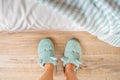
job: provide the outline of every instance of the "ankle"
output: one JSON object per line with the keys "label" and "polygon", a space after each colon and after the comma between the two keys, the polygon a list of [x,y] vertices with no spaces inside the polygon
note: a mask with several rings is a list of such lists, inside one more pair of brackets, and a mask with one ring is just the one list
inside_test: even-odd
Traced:
{"label": "ankle", "polygon": [[45,69],[48,71],[54,71],[54,65],[51,63],[46,63],[45,65]]}
{"label": "ankle", "polygon": [[65,68],[65,73],[74,73],[75,65],[70,63],[66,65]]}

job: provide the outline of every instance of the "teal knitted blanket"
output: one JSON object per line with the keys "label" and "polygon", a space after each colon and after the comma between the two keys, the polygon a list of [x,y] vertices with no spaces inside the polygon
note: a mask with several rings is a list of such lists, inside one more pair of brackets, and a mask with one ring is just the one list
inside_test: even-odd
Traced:
{"label": "teal knitted blanket", "polygon": [[119,47],[120,47],[120,0],[39,0],[37,1],[41,2],[45,4],[48,4],[48,7],[53,7],[53,9],[57,9],[58,12],[60,12],[67,17],[71,19],[79,25],[77,26],[79,26],[85,29],[85,30],[93,35],[97,36],[99,39],[114,46]]}

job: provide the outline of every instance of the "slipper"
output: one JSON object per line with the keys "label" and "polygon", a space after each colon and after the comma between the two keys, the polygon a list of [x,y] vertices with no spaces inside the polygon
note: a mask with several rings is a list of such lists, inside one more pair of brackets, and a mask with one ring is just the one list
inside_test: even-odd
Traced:
{"label": "slipper", "polygon": [[47,38],[46,38],[44,39],[43,39],[39,42],[38,49],[39,63],[41,67],[45,70],[44,66],[46,62],[47,63],[52,63],[54,65],[56,73],[57,71],[57,58],[55,57],[54,46],[54,45],[51,39]]}
{"label": "slipper", "polygon": [[67,43],[66,48],[65,46],[64,57],[61,58],[62,62],[63,61],[64,70],[66,65],[66,64],[71,63],[75,65],[76,67],[74,71],[74,72],[78,72],[77,71],[79,67],[81,63],[82,65],[81,58],[81,53],[82,53],[80,44],[78,40],[73,38],[74,39],[70,39]]}

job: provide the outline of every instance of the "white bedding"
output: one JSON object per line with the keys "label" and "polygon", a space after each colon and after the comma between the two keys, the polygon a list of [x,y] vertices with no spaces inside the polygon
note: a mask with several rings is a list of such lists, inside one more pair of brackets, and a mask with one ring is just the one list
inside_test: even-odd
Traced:
{"label": "white bedding", "polygon": [[44,30],[48,29],[55,30],[68,30],[66,31],[73,30],[71,31],[76,30],[78,31],[83,29],[81,29],[81,28],[69,19],[61,15],[56,11],[52,9],[51,8],[46,6],[45,4],[40,4],[42,3],[37,2],[37,0],[0,0],[0,30],[9,31],[21,31],[31,29],[37,29]]}
{"label": "white bedding", "polygon": [[[72,31],[83,31],[83,30],[87,31],[92,34],[96,36],[101,40],[111,45],[118,47],[120,47],[120,15],[119,17],[120,11],[120,0],[86,0],[88,1],[83,0],[55,0],[56,3],[53,2],[55,1],[53,0],[0,0],[0,30],[5,31],[20,31],[32,29],[47,30],[53,30]],[[61,13],[63,13],[65,12],[67,16],[72,17],[72,18],[75,17],[76,20],[74,20],[71,19],[62,15]],[[54,8],[50,7],[52,4],[56,5],[57,4],[58,7],[55,7],[58,9],[52,9]],[[58,4],[62,4],[64,5],[59,5],[58,6],[57,1],[60,3]],[[87,3],[88,4],[92,6],[93,7],[88,7]],[[72,9],[66,9],[67,6]],[[73,12],[79,15],[76,15],[72,14]],[[78,6],[78,4],[82,7],[77,6],[76,8],[76,3]],[[111,2],[113,2],[116,4],[111,4]],[[75,23],[75,21],[77,20],[79,22]],[[68,15],[67,15],[67,11],[70,14]],[[80,13],[77,12],[81,11],[80,12]],[[45,2],[46,4],[43,3]],[[111,5],[108,4],[110,3]],[[69,3],[70,1],[70,5]],[[89,11],[89,15],[88,13]],[[99,21],[98,19],[99,17]]]}

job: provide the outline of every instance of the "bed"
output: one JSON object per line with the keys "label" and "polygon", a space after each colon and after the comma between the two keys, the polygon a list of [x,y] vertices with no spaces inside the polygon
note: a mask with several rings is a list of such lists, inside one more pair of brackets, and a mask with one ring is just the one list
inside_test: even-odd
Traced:
{"label": "bed", "polygon": [[[69,31],[86,31],[97,37],[101,40],[111,45],[118,47],[120,47],[120,0],[87,0],[89,1],[81,0],[0,0],[0,29],[1,31],[18,32],[26,30],[50,30]],[[95,11],[98,12],[100,19],[102,19],[100,24],[104,23],[106,20],[107,25],[98,26],[97,23],[99,22],[94,14],[95,14]],[[90,8],[87,10],[93,10],[88,16],[86,13],[87,9],[85,8]],[[75,14],[79,12],[79,15],[76,15],[79,19],[75,18],[75,17],[73,14],[74,11],[74,15]],[[83,21],[82,23],[80,22],[79,21],[81,16],[83,16]],[[65,8],[69,6],[71,8]],[[85,7],[89,5],[91,6],[87,7]],[[74,20],[73,18],[74,16]]]}

